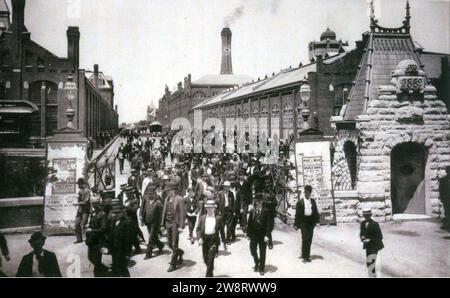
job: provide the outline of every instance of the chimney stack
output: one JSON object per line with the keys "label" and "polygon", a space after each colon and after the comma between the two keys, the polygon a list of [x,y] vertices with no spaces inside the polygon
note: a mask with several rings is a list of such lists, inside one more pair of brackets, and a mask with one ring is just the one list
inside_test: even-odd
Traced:
{"label": "chimney stack", "polygon": [[68,59],[73,63],[74,71],[77,71],[79,68],[79,50],[80,32],[78,27],[68,27],[67,31],[68,51]]}
{"label": "chimney stack", "polygon": [[221,34],[222,40],[222,57],[221,70],[221,74],[233,74],[232,63],[231,48],[232,34],[231,29],[227,27],[222,30]]}
{"label": "chimney stack", "polygon": [[24,21],[24,13],[26,0],[12,0],[12,29],[11,31],[22,34],[25,30]]}
{"label": "chimney stack", "polygon": [[98,87],[99,71],[99,67],[98,64],[95,64],[94,67],[94,85],[97,89]]}

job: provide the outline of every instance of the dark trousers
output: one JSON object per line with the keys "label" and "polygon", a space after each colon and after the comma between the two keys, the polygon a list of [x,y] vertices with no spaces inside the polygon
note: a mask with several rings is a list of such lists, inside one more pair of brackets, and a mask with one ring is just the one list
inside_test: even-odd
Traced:
{"label": "dark trousers", "polygon": [[215,237],[215,235],[205,235],[205,237],[203,240],[202,249],[203,255],[203,259],[207,267],[206,276],[207,277],[213,277],[214,264],[215,256],[217,252],[217,245]]}
{"label": "dark trousers", "polygon": [[268,244],[271,248],[273,245],[272,234],[273,228],[274,230],[275,220],[275,215],[270,215],[268,219],[269,222],[268,227]]}
{"label": "dark trousers", "polygon": [[151,225],[147,225],[148,232],[149,234],[149,238],[148,242],[146,255],[149,257],[153,256],[152,255],[152,252],[155,245],[162,250],[163,244],[159,239],[159,230],[158,225],[153,224]]}
{"label": "dark trousers", "polygon": [[175,267],[177,267],[176,266],[178,262],[178,258],[181,257],[184,252],[183,250],[178,247],[179,238],[178,225],[174,222],[166,222],[166,229],[168,245],[172,250],[172,256],[170,264]]}
{"label": "dark trousers", "polygon": [[193,237],[193,233],[196,222],[197,217],[195,216],[191,217],[189,216],[188,215],[187,220],[189,231],[189,236],[191,240]]}
{"label": "dark trousers", "polygon": [[235,231],[236,229],[237,222],[237,218],[234,213],[230,210],[226,210],[225,212],[226,216],[225,221],[227,230],[226,233],[226,237],[227,241],[233,240],[236,239]]}
{"label": "dark trousers", "polygon": [[112,252],[111,257],[112,255],[112,276],[115,277],[130,277],[130,275],[128,269],[128,264],[125,253],[116,252]]}
{"label": "dark trousers", "polygon": [[124,159],[119,159],[119,163],[120,173],[122,174],[124,170]]}
{"label": "dark trousers", "polygon": [[77,213],[76,219],[75,222],[75,233],[77,241],[82,241],[83,239],[83,235],[85,232],[86,226],[88,222],[89,217],[89,213]]}
{"label": "dark trousers", "polygon": [[247,225],[247,219],[248,209],[248,205],[247,205],[243,207],[243,212],[240,213],[239,218],[239,223],[241,228],[244,233],[246,233]]}
{"label": "dark trousers", "polygon": [[106,266],[102,263],[102,254],[100,250],[102,248],[99,246],[88,246],[88,259],[92,264],[94,267],[94,277],[106,277],[107,275],[108,270]]}
{"label": "dark trousers", "polygon": [[313,236],[315,225],[311,223],[304,223],[301,225],[302,245],[302,255],[301,257],[306,260],[310,260],[310,255],[311,247]]}
{"label": "dark trousers", "polygon": [[137,214],[136,217],[133,213],[133,215],[130,215],[129,217],[131,221],[131,245],[134,246],[136,252],[138,252],[141,250],[140,246],[140,242],[139,237],[142,238],[143,238],[143,234],[141,230],[140,229],[137,217]]}
{"label": "dark trousers", "polygon": [[[250,238],[250,250],[252,257],[253,257],[256,268],[260,271],[264,271],[265,267],[266,255],[267,244],[264,240],[264,236],[256,236],[258,237],[254,237]],[[259,257],[257,250],[259,246]]]}
{"label": "dark trousers", "polygon": [[367,250],[366,248],[366,263],[369,277],[377,277],[376,270],[376,262],[377,258],[378,250],[368,248]]}

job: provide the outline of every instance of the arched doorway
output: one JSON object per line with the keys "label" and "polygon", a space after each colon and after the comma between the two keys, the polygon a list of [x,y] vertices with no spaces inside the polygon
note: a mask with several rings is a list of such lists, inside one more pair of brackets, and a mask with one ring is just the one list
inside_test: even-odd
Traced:
{"label": "arched doorway", "polygon": [[427,155],[427,151],[424,145],[412,142],[406,142],[398,145],[394,147],[391,153],[391,192],[392,208],[393,214],[426,214],[425,195],[425,170]]}

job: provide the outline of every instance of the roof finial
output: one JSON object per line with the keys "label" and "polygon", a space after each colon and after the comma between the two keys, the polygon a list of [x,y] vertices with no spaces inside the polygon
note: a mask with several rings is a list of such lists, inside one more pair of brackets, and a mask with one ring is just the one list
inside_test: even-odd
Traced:
{"label": "roof finial", "polygon": [[376,31],[375,30],[376,23],[377,21],[375,19],[375,11],[374,2],[375,1],[371,0],[370,5],[370,27],[372,32]]}
{"label": "roof finial", "polygon": [[407,0],[406,3],[406,14],[404,24],[405,30],[406,28],[406,33],[409,33],[410,29],[410,21],[411,17],[410,12],[410,7],[409,0]]}

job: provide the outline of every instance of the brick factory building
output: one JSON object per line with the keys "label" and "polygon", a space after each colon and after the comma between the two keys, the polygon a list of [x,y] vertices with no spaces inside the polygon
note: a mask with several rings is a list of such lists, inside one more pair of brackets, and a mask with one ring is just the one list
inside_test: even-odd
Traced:
{"label": "brick factory building", "polygon": [[65,113],[68,105],[63,88],[69,76],[73,76],[78,88],[78,95],[73,105],[76,113],[74,120],[74,128],[83,131],[85,137],[94,136],[97,132],[107,129],[114,129],[118,127],[118,115],[114,105],[114,86],[111,78],[98,73],[98,66],[92,76],[88,79],[85,75],[89,72],[79,68],[80,40],[80,33],[78,27],[68,27],[67,32],[67,57],[58,57],[31,39],[31,34],[25,26],[24,21],[26,0],[12,0],[12,23],[9,19],[10,12],[5,0],[0,0],[0,7],[0,135],[2,146],[27,147],[41,147],[45,139],[52,136],[55,130],[65,127],[67,123]]}

